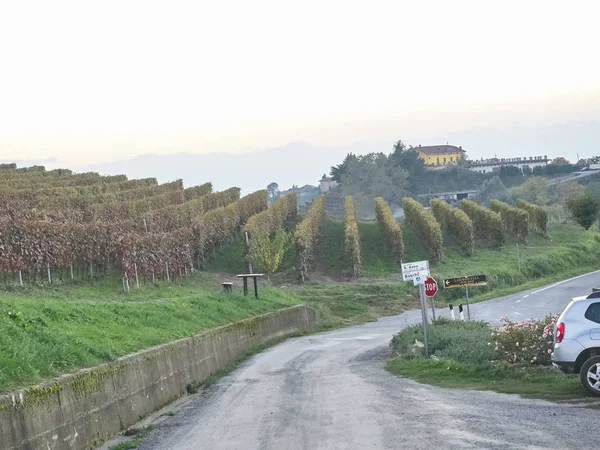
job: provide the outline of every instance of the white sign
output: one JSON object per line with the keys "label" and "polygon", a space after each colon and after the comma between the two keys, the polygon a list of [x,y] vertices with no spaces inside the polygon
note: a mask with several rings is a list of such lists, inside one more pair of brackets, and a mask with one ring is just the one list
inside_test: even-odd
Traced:
{"label": "white sign", "polygon": [[430,271],[428,270],[422,270],[420,271],[404,273],[402,274],[403,280],[404,281],[409,281],[413,280],[417,277],[420,276],[425,278],[425,279],[429,277],[430,275]]}
{"label": "white sign", "polygon": [[418,272],[422,271],[429,270],[429,265],[427,260],[423,261],[420,261],[407,263],[403,263],[402,266],[402,273]]}
{"label": "white sign", "polygon": [[413,282],[414,286],[425,284],[426,281],[429,277],[429,275],[417,275],[417,276],[413,278]]}

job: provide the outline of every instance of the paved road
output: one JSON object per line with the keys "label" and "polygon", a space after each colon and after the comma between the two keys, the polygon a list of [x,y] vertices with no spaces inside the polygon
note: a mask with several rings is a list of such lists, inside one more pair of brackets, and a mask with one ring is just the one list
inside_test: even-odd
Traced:
{"label": "paved road", "polygon": [[[384,371],[382,360],[392,335],[407,324],[420,321],[420,311],[412,311],[360,326],[288,340],[252,358],[211,388],[206,395],[193,397],[184,404],[176,416],[165,419],[138,449],[395,449],[466,448],[531,449],[540,448],[600,448],[598,427],[600,412],[488,392],[454,390],[432,387],[394,376]],[[600,284],[600,271],[573,280],[474,305],[471,310],[473,319],[495,321],[503,314],[513,318],[542,317],[549,313],[560,312],[571,297],[591,293],[591,288]]]}

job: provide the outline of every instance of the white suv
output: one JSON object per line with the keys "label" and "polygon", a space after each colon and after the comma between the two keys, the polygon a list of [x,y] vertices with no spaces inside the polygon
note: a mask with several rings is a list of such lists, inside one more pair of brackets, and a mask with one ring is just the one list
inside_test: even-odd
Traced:
{"label": "white suv", "polygon": [[578,373],[583,387],[593,395],[600,396],[600,291],[595,288],[593,293],[588,296],[573,298],[559,318],[556,325],[554,336],[554,350],[552,354],[552,363],[566,373]]}

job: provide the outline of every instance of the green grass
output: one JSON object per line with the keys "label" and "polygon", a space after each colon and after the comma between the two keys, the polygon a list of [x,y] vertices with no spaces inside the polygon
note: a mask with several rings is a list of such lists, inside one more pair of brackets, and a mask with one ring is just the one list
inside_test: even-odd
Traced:
{"label": "green grass", "polygon": [[120,293],[118,280],[107,280],[87,285],[58,287],[0,294],[0,390],[38,381],[76,368],[92,366],[152,346],[195,334],[202,331],[255,315],[301,303],[301,299],[293,293],[261,286],[261,300],[243,296],[239,289],[231,295],[221,294],[218,282],[206,276],[194,276],[176,283],[154,287],[148,286],[127,295]]}
{"label": "green grass", "polygon": [[594,400],[581,388],[577,375],[568,375],[556,372],[552,369],[546,368],[519,368],[506,365],[481,365],[467,364],[445,359],[435,360],[416,359],[410,360],[397,357],[387,361],[387,369],[394,374],[408,377],[420,382],[442,387],[481,390],[489,390],[502,393],[517,394],[527,398],[535,398],[556,401],[570,401],[585,402]]}
{"label": "green grass", "polygon": [[196,273],[194,276],[155,286],[145,284],[139,291],[132,289],[128,296],[121,293],[119,280],[107,278],[93,283],[22,289],[0,293],[0,391],[38,382],[63,373],[113,360],[121,356],[259,314],[302,303],[317,309],[322,329],[362,323],[386,315],[396,314],[417,306],[401,285],[352,285],[348,284],[321,286],[312,285],[292,286],[286,289],[267,287],[262,282],[259,289],[261,298],[244,297],[238,286],[231,295],[223,294],[218,280],[209,275]]}
{"label": "green grass", "polygon": [[421,324],[409,326],[394,336],[391,343],[394,357],[388,360],[387,369],[395,374],[409,377],[421,382],[443,387],[482,390],[492,390],[497,392],[518,394],[523,396],[558,401],[589,401],[594,400],[581,388],[577,375],[566,375],[551,367],[510,365],[501,361],[496,361],[497,356],[491,343],[493,339],[491,326],[484,322],[467,322],[444,320],[437,320],[428,326],[427,331],[429,353],[432,358],[425,358],[423,345],[418,343],[423,342],[423,328]]}
{"label": "green grass", "polygon": [[290,288],[296,294],[317,311],[321,329],[332,329],[372,321],[384,316],[399,314],[404,311],[418,307],[418,302],[415,296],[410,294],[402,283],[345,283],[343,284],[311,284]]}

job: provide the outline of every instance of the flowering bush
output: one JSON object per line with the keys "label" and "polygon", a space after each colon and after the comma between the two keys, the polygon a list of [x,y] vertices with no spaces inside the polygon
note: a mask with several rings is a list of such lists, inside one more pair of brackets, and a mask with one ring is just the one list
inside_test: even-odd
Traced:
{"label": "flowering bush", "polygon": [[555,325],[560,315],[547,315],[543,320],[535,321],[531,319],[521,322],[512,322],[505,316],[500,318],[503,326],[493,331],[492,336],[493,341],[489,345],[495,345],[494,349],[498,359],[514,364],[537,365],[550,365],[554,338],[554,331]]}

